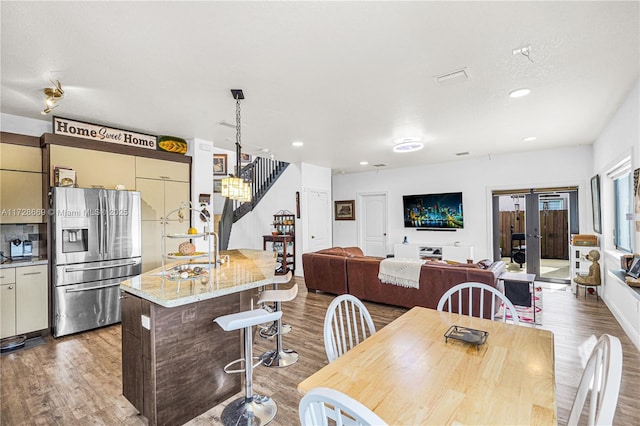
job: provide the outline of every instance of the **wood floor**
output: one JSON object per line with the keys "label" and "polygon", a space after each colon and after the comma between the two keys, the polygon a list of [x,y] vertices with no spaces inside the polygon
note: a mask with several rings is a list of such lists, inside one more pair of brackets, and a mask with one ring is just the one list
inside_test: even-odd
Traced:
{"label": "wood floor", "polygon": [[[54,340],[49,336],[43,346],[0,356],[1,425],[146,425],[147,423],[121,394],[120,326],[116,325]],[[638,401],[640,386],[640,354],[627,337],[602,301],[596,302],[595,297],[576,298],[568,291],[543,290],[543,327],[554,332],[555,344],[558,421],[565,425],[582,369],[582,358],[588,354],[595,338],[606,332],[621,338],[624,354],[623,375],[618,406],[614,422],[618,425],[640,424],[640,405]],[[295,301],[284,304],[284,320],[293,326],[293,331],[284,337],[285,347],[297,350],[301,359],[294,365],[284,368],[259,367],[254,372],[254,392],[271,396],[278,403],[278,413],[272,425],[299,425],[297,408],[300,397],[296,390],[296,384],[326,364],[322,335],[323,320],[326,309],[334,296],[327,294],[308,294],[300,278],[301,290]],[[367,303],[378,329],[404,313],[405,309]],[[219,419],[225,402],[187,423],[191,425],[220,424]],[[274,342],[257,337],[255,341],[255,354],[271,349]]]}

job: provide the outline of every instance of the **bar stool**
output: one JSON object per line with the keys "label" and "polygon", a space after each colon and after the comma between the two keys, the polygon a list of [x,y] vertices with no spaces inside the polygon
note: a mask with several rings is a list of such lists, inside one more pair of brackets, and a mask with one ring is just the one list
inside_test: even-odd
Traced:
{"label": "bar stool", "polygon": [[[283,325],[280,317],[276,322],[276,349],[268,351],[261,355],[262,364],[268,367],[285,367],[294,363],[298,360],[299,356],[296,351],[289,349],[283,349],[282,340],[283,333],[279,333]],[[298,285],[297,283],[287,290],[266,290],[261,295],[257,303],[268,302],[275,302],[276,306],[276,312],[282,313],[281,303],[293,300],[297,296],[298,290]]]}
{"label": "bar stool", "polygon": [[[282,335],[289,333],[291,330],[291,326],[287,324],[280,324],[280,327],[275,321],[270,325],[261,327],[259,334],[262,338],[270,339],[274,337],[280,329]],[[278,285],[288,283],[292,278],[292,271],[288,271],[288,273],[284,275],[275,275],[273,279],[273,290],[278,290]],[[267,302],[271,302],[271,300],[266,300],[263,306],[267,311],[271,311],[280,310],[275,307],[271,308],[266,305]],[[263,286],[262,292],[266,291]]]}
{"label": "bar stool", "polygon": [[[261,360],[253,366],[252,341],[252,326],[281,319],[282,312],[276,312],[270,313],[263,309],[256,309],[217,317],[214,321],[226,332],[244,328],[244,359],[239,359],[231,362],[224,367],[225,373],[245,372],[245,396],[228,404],[223,411],[222,418],[224,426],[239,425],[263,425],[269,423],[275,416],[277,409],[276,403],[270,397],[257,395],[253,395],[252,386],[252,370],[261,364]],[[237,362],[244,362],[244,368],[233,370],[228,368]]]}

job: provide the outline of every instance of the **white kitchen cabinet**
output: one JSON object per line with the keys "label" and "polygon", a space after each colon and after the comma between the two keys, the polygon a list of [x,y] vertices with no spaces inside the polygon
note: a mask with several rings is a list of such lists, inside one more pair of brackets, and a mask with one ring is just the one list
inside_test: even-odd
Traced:
{"label": "white kitchen cabinet", "polygon": [[41,149],[38,147],[29,146],[6,143],[0,143],[0,169],[42,173],[42,156]]}
{"label": "white kitchen cabinet", "polygon": [[38,147],[0,143],[0,223],[42,223],[44,218],[42,207],[42,158],[41,149]]}
{"label": "white kitchen cabinet", "polygon": [[42,173],[7,170],[0,170],[0,223],[9,223],[13,224],[22,223],[42,223],[44,218],[43,212],[42,195]]}
{"label": "white kitchen cabinet", "polygon": [[15,291],[15,268],[2,268],[0,271],[0,338],[9,337],[15,335]]}
{"label": "white kitchen cabinet", "polygon": [[180,203],[190,201],[189,182],[168,181],[143,178],[136,178],[136,190],[141,193],[141,214],[142,220],[159,220],[163,217],[170,211],[179,207]]}
{"label": "white kitchen cabinet", "polygon": [[[162,251],[162,221],[143,221],[141,229],[142,237],[142,272],[144,273],[150,270],[161,266],[162,256],[167,253],[174,253],[178,251],[179,244],[189,239],[185,238],[184,240],[178,239],[166,238],[166,253]],[[186,234],[190,223],[186,220],[181,223],[177,221],[168,221],[165,228],[167,234]]]}
{"label": "white kitchen cabinet", "polygon": [[36,331],[48,328],[48,295],[47,264],[21,267],[0,269],[0,338],[4,338]]}
{"label": "white kitchen cabinet", "polygon": [[135,157],[128,155],[102,151],[96,151],[60,145],[50,145],[50,184],[54,185],[54,166],[70,167],[76,171],[76,184],[82,188],[103,187],[107,189],[113,189],[118,185],[124,185],[125,189],[132,190],[135,184]]}
{"label": "white kitchen cabinet", "polygon": [[136,157],[136,177],[143,178],[166,180],[186,182],[190,182],[190,175],[189,164],[185,163],[141,157]]}
{"label": "white kitchen cabinet", "polygon": [[[143,273],[160,266],[163,254],[161,245],[162,237],[162,224],[161,220],[169,212],[180,207],[181,203],[190,202],[189,164],[141,157],[136,157],[136,189],[141,195],[141,209],[142,225],[141,229],[142,241],[142,269]],[[190,212],[186,210],[184,220],[181,224],[177,219],[177,215],[173,215],[171,220],[167,222],[166,232],[170,234],[186,233],[190,225]],[[173,239],[167,239],[166,252],[176,252],[181,241]]]}
{"label": "white kitchen cabinet", "polygon": [[16,334],[24,334],[30,332],[48,328],[48,296],[47,265],[36,265],[31,266],[16,268]]}

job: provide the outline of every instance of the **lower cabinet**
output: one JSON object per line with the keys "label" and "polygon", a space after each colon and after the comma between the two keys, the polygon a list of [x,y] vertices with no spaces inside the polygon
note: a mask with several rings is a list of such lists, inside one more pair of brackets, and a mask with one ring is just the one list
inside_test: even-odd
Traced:
{"label": "lower cabinet", "polygon": [[48,298],[47,265],[36,265],[14,268],[3,268],[0,273],[0,338],[10,337],[15,335],[24,334],[48,328]]}

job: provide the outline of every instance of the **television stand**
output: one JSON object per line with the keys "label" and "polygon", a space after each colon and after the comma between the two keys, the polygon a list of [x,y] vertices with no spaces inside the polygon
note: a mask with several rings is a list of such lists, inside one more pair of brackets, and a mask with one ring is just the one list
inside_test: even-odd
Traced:
{"label": "television stand", "polygon": [[394,256],[398,258],[423,259],[428,260],[449,260],[462,263],[466,263],[468,259],[473,259],[473,247],[469,246],[460,246],[439,244],[419,243],[412,243],[408,244],[394,244]]}

